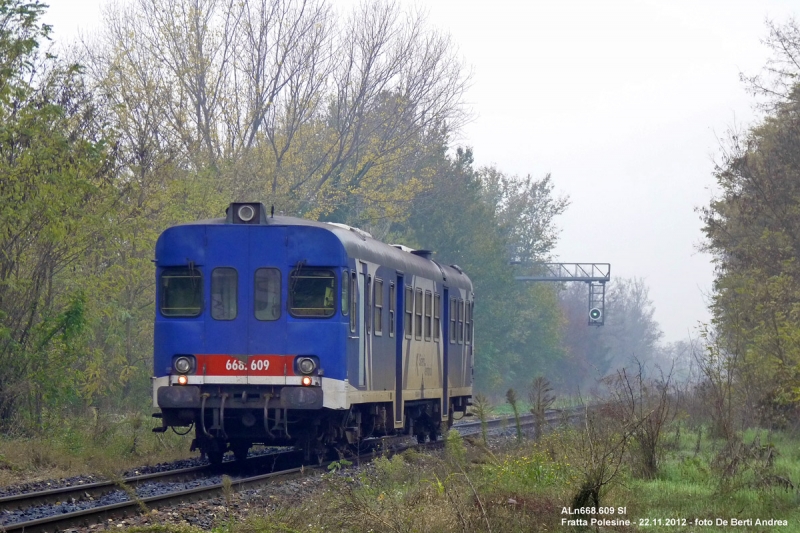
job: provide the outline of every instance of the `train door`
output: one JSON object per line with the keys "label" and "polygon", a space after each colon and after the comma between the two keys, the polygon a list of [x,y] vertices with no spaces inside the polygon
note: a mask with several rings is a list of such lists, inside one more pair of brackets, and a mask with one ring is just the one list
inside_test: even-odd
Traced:
{"label": "train door", "polygon": [[449,410],[449,390],[448,386],[449,380],[449,337],[448,330],[449,318],[447,301],[449,303],[449,289],[443,286],[443,298],[439,301],[444,303],[442,311],[438,311],[444,316],[441,321],[442,327],[442,334],[440,338],[440,344],[442,348],[443,371],[442,398],[442,407],[443,419],[445,419],[450,415]]}
{"label": "train door", "polygon": [[242,310],[242,314],[248,325],[248,344],[246,354],[285,354],[287,349],[286,318],[286,301],[289,280],[285,276],[287,260],[286,235],[282,228],[251,228],[246,232],[250,235],[249,250],[249,259],[247,272],[242,272],[240,286],[253,304]]}
{"label": "train door", "polygon": [[366,362],[368,350],[368,315],[367,304],[369,297],[368,293],[369,285],[369,276],[367,272],[367,265],[362,262],[358,262],[361,269],[358,278],[358,315],[360,319],[358,322],[358,334],[360,338],[358,352],[358,388],[365,388],[367,384],[367,367]]}
{"label": "train door", "polygon": [[[205,268],[209,299],[208,310],[205,320],[205,353],[218,354],[241,355],[247,354],[247,327],[246,316],[250,301],[249,296],[241,285],[247,276],[248,253],[247,244],[247,231],[237,231],[229,226],[211,226],[206,229],[206,246],[213,253],[207,253]],[[231,242],[238,243],[240,246],[230,246]],[[225,250],[226,254],[221,254],[218,250]]]}
{"label": "train door", "polygon": [[395,336],[395,427],[402,427],[404,422],[403,417],[403,351],[405,306],[404,301],[404,276],[398,273],[395,288],[395,327],[394,325]]}

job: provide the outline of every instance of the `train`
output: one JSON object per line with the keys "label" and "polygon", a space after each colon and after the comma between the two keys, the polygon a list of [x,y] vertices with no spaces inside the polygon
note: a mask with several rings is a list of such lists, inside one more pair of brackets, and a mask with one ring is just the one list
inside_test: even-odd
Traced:
{"label": "train", "polygon": [[156,301],[152,387],[154,414],[162,423],[154,431],[172,430],[183,435],[195,429],[192,446],[218,465],[229,451],[238,460],[246,458],[252,445],[293,446],[318,460],[374,438],[407,435],[421,441],[438,439],[443,428],[467,413],[472,393],[474,353],[474,295],[472,282],[460,266],[439,264],[430,251],[383,243],[357,227],[276,215],[259,202],[231,202],[224,217],[168,227],[158,238],[155,250]]}

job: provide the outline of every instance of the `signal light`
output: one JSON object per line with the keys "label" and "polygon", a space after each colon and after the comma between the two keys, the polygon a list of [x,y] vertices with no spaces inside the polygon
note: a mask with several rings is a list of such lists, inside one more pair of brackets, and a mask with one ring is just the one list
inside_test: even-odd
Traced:
{"label": "signal light", "polygon": [[589,313],[589,316],[592,321],[598,321],[602,317],[602,313],[600,309],[596,308],[592,308]]}

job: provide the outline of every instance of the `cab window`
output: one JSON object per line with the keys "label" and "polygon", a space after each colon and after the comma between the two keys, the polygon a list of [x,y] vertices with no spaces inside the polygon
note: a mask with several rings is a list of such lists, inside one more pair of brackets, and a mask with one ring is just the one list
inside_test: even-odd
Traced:
{"label": "cab window", "polygon": [[335,312],[336,290],[335,276],[333,271],[322,269],[306,269],[296,269],[291,273],[289,287],[289,311],[292,316],[323,318],[332,316]]}
{"label": "cab window", "polygon": [[197,268],[181,267],[172,267],[163,269],[160,280],[161,292],[160,311],[164,317],[195,317],[201,315],[203,304],[203,286],[202,273]]}
{"label": "cab window", "polygon": [[213,319],[218,320],[231,320],[235,319],[237,315],[238,275],[236,269],[224,267],[225,268],[216,268],[212,271],[211,280],[211,314]]}
{"label": "cab window", "polygon": [[345,269],[342,274],[342,278],[341,280],[342,284],[341,299],[341,310],[343,315],[348,315],[349,307],[349,272]]}
{"label": "cab window", "polygon": [[254,311],[256,319],[262,321],[273,321],[279,319],[281,315],[281,275],[279,270],[275,268],[260,268],[255,271],[254,288]]}

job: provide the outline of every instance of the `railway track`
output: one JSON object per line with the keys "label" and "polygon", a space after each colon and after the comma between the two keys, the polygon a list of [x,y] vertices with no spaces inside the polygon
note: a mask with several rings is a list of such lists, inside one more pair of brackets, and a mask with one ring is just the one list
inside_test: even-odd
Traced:
{"label": "railway track", "polygon": [[[61,531],[72,528],[86,527],[112,519],[121,519],[141,512],[185,502],[199,501],[220,496],[227,490],[222,480],[223,468],[205,465],[132,477],[117,481],[106,481],[0,498],[0,529],[6,533],[33,533]],[[272,472],[252,476],[238,476],[231,479],[230,490],[236,492],[325,470],[332,462],[325,462],[319,465],[304,465],[285,468],[282,464],[297,453],[285,452],[249,459],[245,464],[226,463],[222,466],[232,465],[232,469],[224,473],[235,475],[245,471],[264,469],[266,463],[273,462]],[[52,515],[35,519],[5,523],[9,514],[21,509],[61,502],[95,500],[100,501],[105,495],[124,489],[128,494],[127,500]],[[183,482],[210,477],[218,477],[220,481],[144,497],[130,497],[138,488],[154,483]],[[575,419],[583,414],[582,407],[565,410],[551,410],[546,413],[545,420],[548,426],[566,419]],[[515,424],[513,417],[486,420],[487,430],[513,429]],[[476,420],[457,424],[455,428],[464,435],[478,434],[481,430],[481,422]],[[529,427],[535,424],[534,414],[520,415],[520,426]],[[375,449],[351,459],[356,463],[374,458]],[[424,445],[401,445],[393,449],[392,454],[417,446],[435,446],[439,443],[428,443]],[[383,439],[383,446],[397,439]]]}

